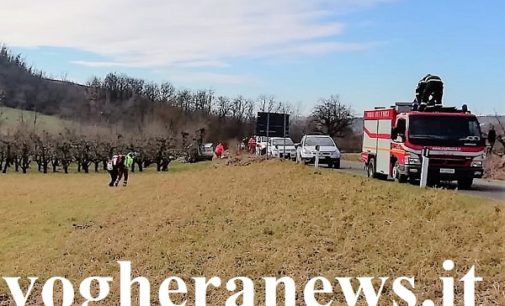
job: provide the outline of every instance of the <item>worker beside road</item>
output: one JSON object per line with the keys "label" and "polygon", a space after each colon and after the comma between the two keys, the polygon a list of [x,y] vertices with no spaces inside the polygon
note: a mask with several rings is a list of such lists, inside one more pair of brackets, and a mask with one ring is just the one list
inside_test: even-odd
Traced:
{"label": "worker beside road", "polygon": [[419,110],[424,110],[428,106],[442,106],[443,87],[443,83],[440,77],[435,75],[428,74],[419,81],[416,90],[416,103],[419,107]]}
{"label": "worker beside road", "polygon": [[248,150],[248,139],[249,141],[248,137],[244,137],[241,142],[240,145],[240,147],[241,151]]}
{"label": "worker beside road", "polygon": [[256,149],[256,141],[254,136],[251,136],[248,142],[248,150],[250,154],[251,154],[255,153]]}
{"label": "worker beside road", "polygon": [[219,142],[215,149],[215,154],[217,158],[222,158],[222,156],[224,152],[224,145],[220,142]]}
{"label": "worker beside road", "polygon": [[488,152],[491,153],[495,144],[496,140],[496,131],[494,127],[495,126],[491,126],[490,130],[488,131],[487,138],[489,145]]}

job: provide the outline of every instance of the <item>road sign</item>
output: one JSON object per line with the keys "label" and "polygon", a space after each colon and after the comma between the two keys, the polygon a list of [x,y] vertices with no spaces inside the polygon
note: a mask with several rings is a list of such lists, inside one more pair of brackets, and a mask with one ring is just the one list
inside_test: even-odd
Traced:
{"label": "road sign", "polygon": [[289,137],[289,114],[272,113],[262,112],[258,112],[256,124],[256,136],[279,137]]}

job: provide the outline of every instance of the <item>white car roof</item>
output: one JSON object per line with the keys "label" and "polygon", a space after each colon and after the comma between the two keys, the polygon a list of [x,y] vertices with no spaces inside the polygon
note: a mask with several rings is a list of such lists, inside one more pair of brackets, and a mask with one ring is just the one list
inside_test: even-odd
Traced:
{"label": "white car roof", "polygon": [[315,137],[328,138],[332,138],[328,135],[320,135],[315,134],[311,135],[305,135],[305,137]]}

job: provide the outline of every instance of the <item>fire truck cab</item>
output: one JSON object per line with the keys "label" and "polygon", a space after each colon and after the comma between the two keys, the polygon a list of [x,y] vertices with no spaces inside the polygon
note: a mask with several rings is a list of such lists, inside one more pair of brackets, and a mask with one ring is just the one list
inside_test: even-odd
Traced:
{"label": "fire truck cab", "polygon": [[470,189],[474,178],[481,178],[483,174],[483,163],[485,151],[485,141],[482,136],[479,123],[476,116],[470,113],[465,106],[461,110],[453,107],[430,107],[422,111],[413,111],[410,103],[397,103],[389,108],[381,108],[365,111],[364,118],[363,144],[361,158],[364,163],[369,177],[386,179],[392,178],[402,183],[410,181],[414,182],[421,177],[421,167],[423,159],[423,151],[429,153],[428,183],[434,185],[442,181],[457,181],[459,189]]}

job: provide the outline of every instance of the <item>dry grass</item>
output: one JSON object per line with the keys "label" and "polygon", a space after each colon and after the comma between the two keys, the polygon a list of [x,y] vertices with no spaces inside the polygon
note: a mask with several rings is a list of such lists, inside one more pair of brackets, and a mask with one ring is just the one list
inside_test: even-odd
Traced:
{"label": "dry grass", "polygon": [[485,164],[485,178],[492,179],[501,180],[505,180],[505,156],[500,156],[493,154],[489,154],[486,159]]}
{"label": "dry grass", "polygon": [[[108,189],[105,175],[19,175],[0,177],[0,276],[20,276],[35,275],[45,278],[56,275],[67,276],[76,284],[89,275],[111,275],[117,277],[117,260],[131,260],[135,274],[149,277],[156,288],[165,277],[176,275],[188,279],[193,276],[250,277],[290,275],[301,287],[309,276],[323,275],[331,279],[338,276],[416,276],[416,294],[421,301],[427,298],[438,300],[441,293],[440,276],[463,276],[472,265],[476,265],[477,274],[486,280],[478,287],[479,301],[487,305],[504,305],[505,272],[504,261],[505,213],[498,202],[490,203],[474,198],[461,197],[450,191],[436,190],[420,191],[417,187],[370,180],[328,170],[317,172],[310,168],[279,161],[267,161],[242,167],[227,167],[222,161],[193,171],[134,174],[128,188]],[[229,294],[225,289],[214,289],[209,296],[212,305],[223,305]],[[452,274],[442,271],[441,262],[449,258],[455,260],[458,271]],[[117,289],[105,303],[117,306]],[[256,305],[261,305],[261,292]]]}

